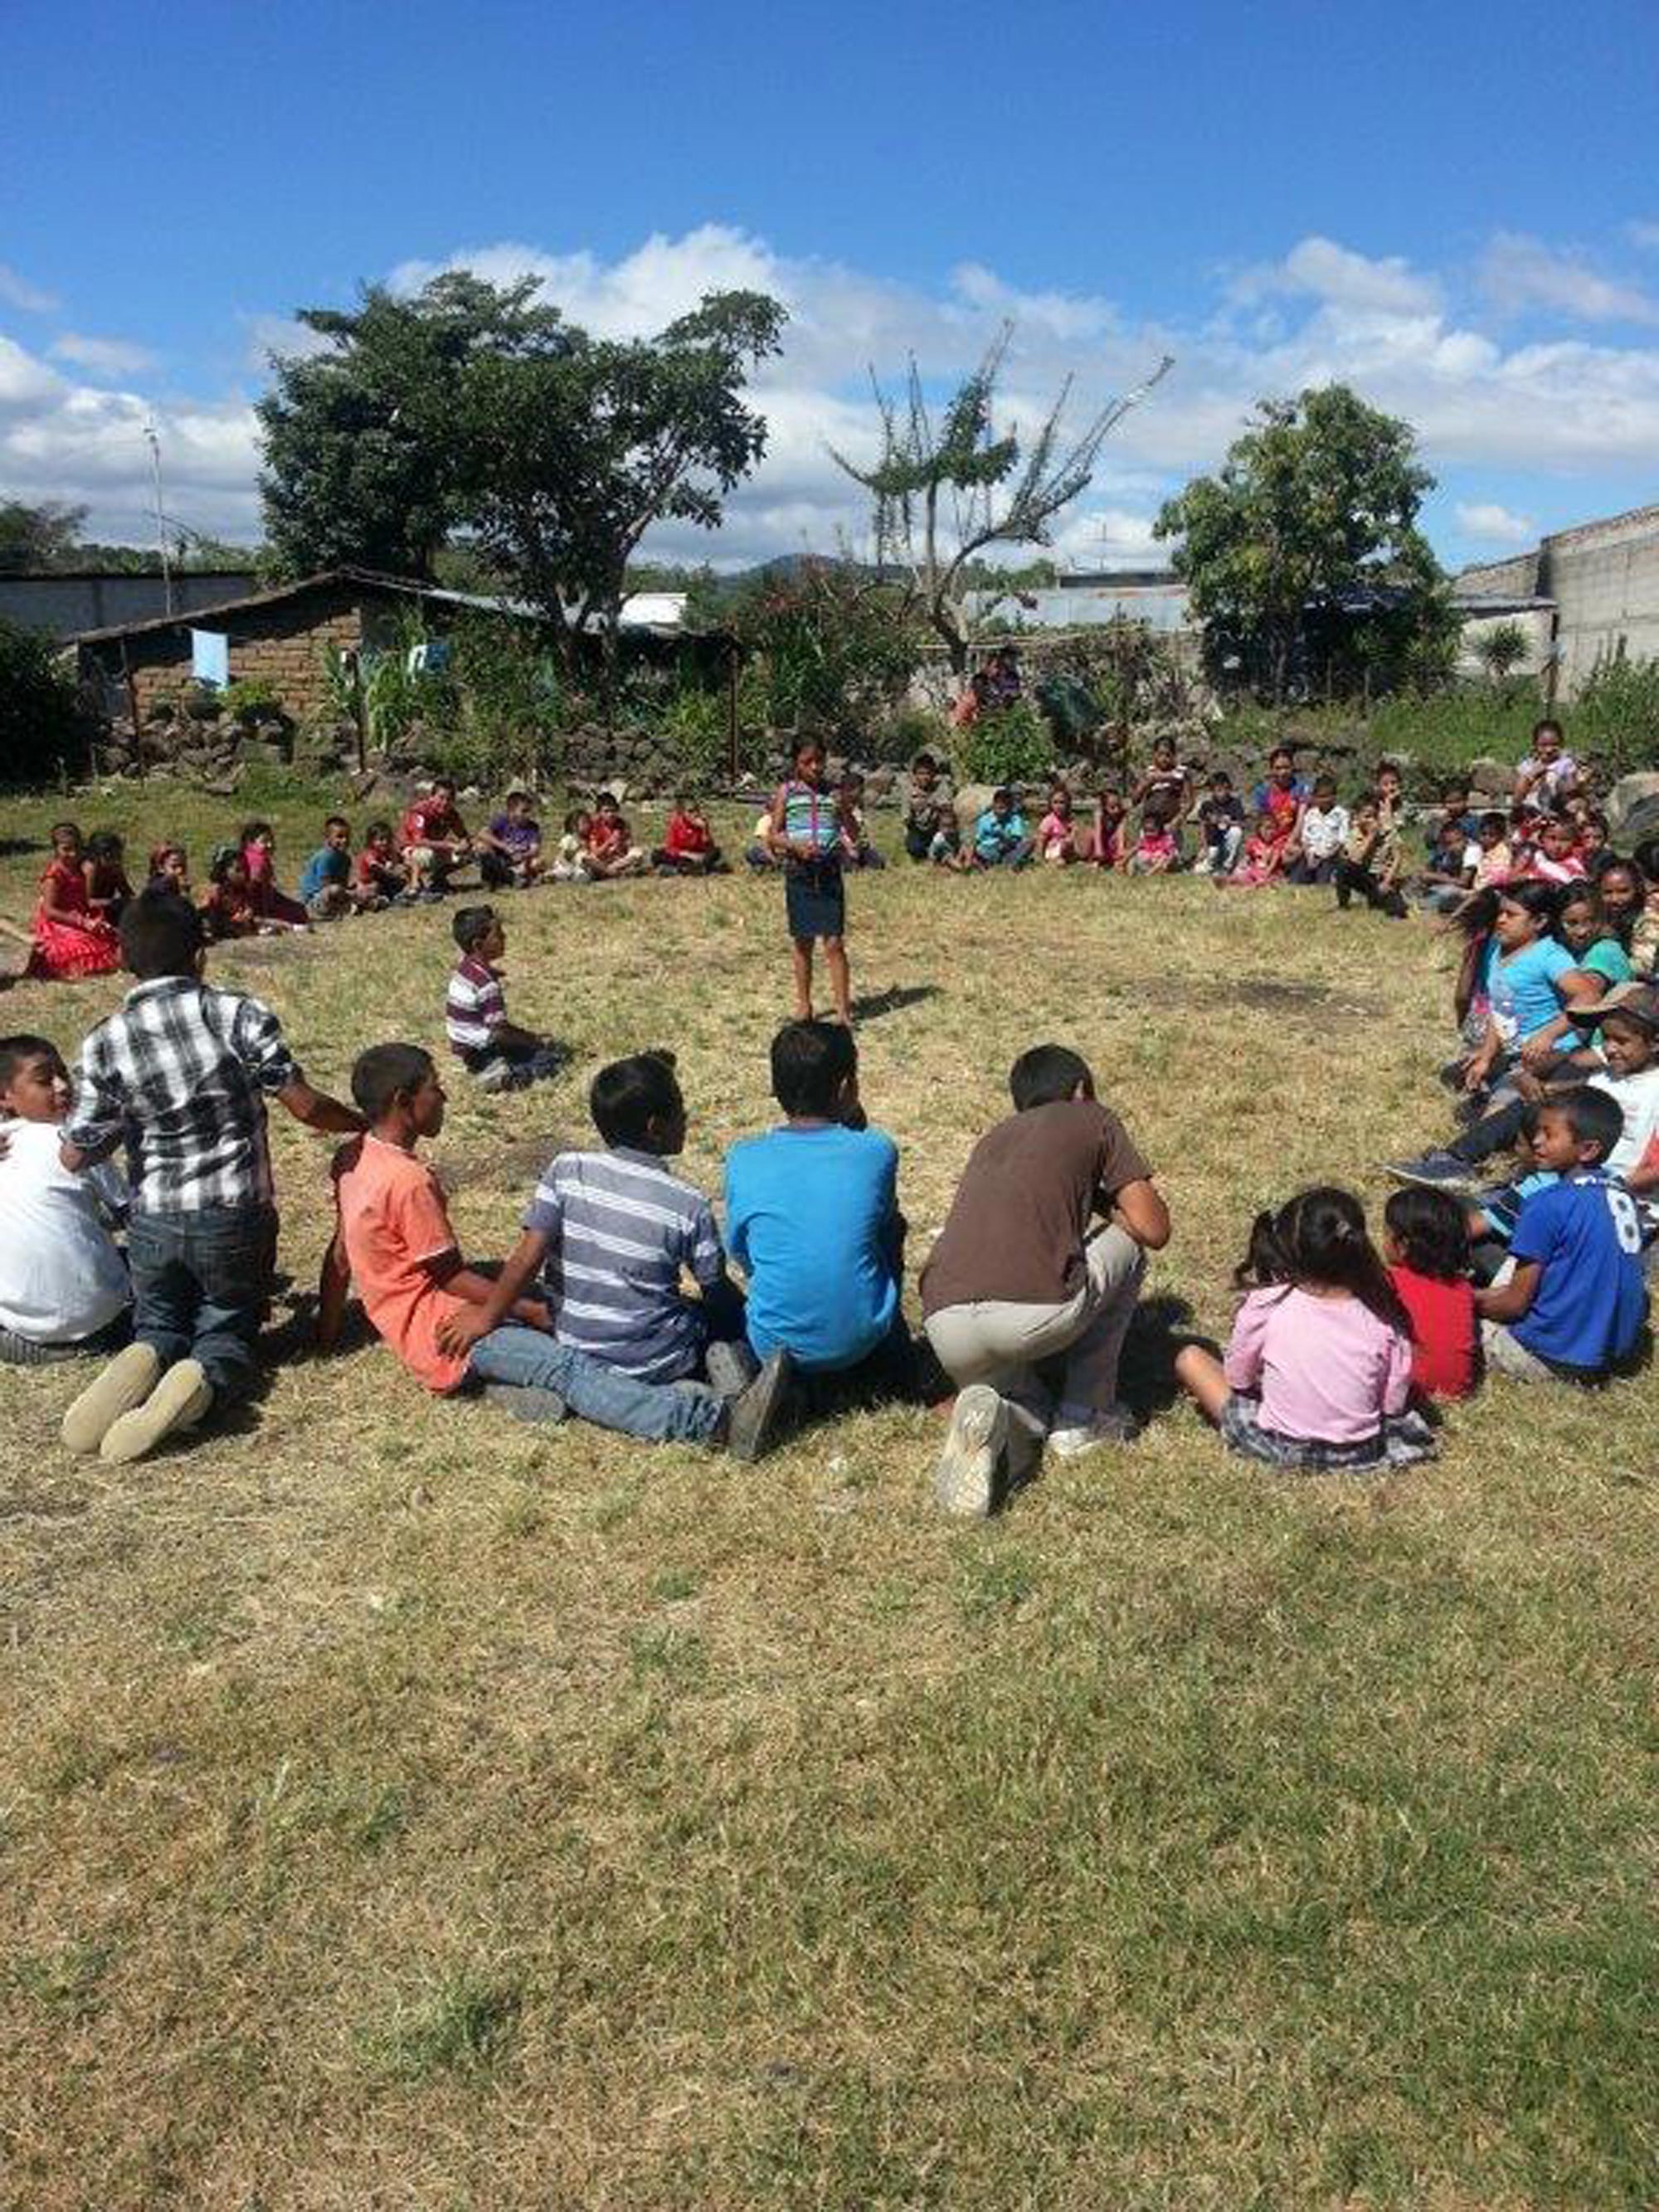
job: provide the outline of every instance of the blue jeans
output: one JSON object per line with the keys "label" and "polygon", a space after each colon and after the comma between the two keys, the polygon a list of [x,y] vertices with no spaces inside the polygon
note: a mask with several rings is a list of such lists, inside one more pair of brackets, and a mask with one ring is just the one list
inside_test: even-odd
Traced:
{"label": "blue jeans", "polygon": [[277,1217],[274,1206],[257,1204],[161,1215],[132,1212],[128,1229],[128,1255],[134,1291],[134,1338],[153,1346],[166,1366],[189,1356],[199,1361],[221,1406],[246,1397],[256,1378],[256,1343],[267,1313],[276,1249]]}
{"label": "blue jeans", "polygon": [[520,1324],[507,1324],[482,1337],[471,1350],[468,1372],[483,1381],[552,1390],[563,1399],[573,1413],[598,1425],[647,1440],[708,1441],[722,1417],[723,1403],[708,1391],[694,1386],[655,1384],[641,1382],[558,1342],[550,1333]]}

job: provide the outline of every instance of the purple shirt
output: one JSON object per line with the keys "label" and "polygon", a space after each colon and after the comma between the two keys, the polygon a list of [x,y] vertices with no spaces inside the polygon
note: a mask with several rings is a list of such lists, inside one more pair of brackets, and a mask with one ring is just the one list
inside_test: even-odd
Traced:
{"label": "purple shirt", "polygon": [[1230,1389],[1261,1396],[1260,1419],[1262,1427],[1297,1440],[1347,1444],[1374,1437],[1386,1417],[1406,1410],[1411,1379],[1412,1347],[1408,1338],[1381,1320],[1355,1296],[1317,1297],[1295,1287],[1273,1286],[1248,1292],[1237,1316],[1224,1364]]}

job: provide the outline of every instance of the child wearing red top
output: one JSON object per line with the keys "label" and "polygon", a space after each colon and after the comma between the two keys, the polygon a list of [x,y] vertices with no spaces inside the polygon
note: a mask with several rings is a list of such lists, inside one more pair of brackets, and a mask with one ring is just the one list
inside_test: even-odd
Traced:
{"label": "child wearing red top", "polygon": [[691,875],[726,874],[731,872],[715,842],[701,803],[693,793],[678,793],[662,845],[653,853],[653,863],[659,873]]}
{"label": "child wearing red top", "polygon": [[1384,1245],[1390,1278],[1413,1324],[1412,1390],[1416,1401],[1466,1398],[1476,1387],[1479,1331],[1473,1286],[1468,1278],[1468,1237],[1462,1206],[1445,1190],[1413,1187],[1394,1192],[1384,1209]]}
{"label": "child wearing red top", "polygon": [[601,793],[598,798],[586,836],[586,864],[588,874],[599,879],[614,879],[635,874],[650,866],[650,857],[645,850],[632,847],[629,828],[614,793]]}
{"label": "child wearing red top", "polygon": [[120,941],[108,918],[91,908],[83,867],[84,857],[82,834],[77,824],[65,821],[52,827],[53,857],[42,875],[33,932],[33,946],[27,973],[40,979],[77,979],[112,972],[121,965]]}

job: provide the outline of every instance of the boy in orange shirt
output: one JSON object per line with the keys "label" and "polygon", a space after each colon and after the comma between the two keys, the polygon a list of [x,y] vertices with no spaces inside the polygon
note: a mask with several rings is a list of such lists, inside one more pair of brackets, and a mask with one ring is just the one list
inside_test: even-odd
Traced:
{"label": "boy in orange shirt", "polygon": [[416,1149],[442,1127],[446,1097],[433,1059],[418,1047],[392,1042],[362,1054],[352,1073],[352,1095],[369,1126],[364,1137],[340,1149],[333,1164],[338,1224],[322,1269],[318,1336],[324,1350],[338,1343],[349,1285],[355,1281],[374,1328],[428,1390],[447,1396],[472,1379],[490,1386],[488,1394],[523,1419],[557,1420],[568,1411],[604,1427],[650,1440],[704,1443],[746,1460],[759,1456],[776,1415],[778,1394],[763,1376],[730,1401],[696,1386],[645,1383],[557,1341],[549,1330],[546,1309],[534,1299],[516,1300],[506,1322],[481,1334],[462,1328],[452,1335],[446,1324],[494,1297],[496,1283],[465,1264],[436,1176]]}

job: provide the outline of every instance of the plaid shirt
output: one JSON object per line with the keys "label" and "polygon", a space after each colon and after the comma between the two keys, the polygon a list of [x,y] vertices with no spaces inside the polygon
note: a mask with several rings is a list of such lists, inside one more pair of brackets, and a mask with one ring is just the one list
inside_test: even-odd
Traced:
{"label": "plaid shirt", "polygon": [[121,1008],[91,1031],[82,1044],[76,1103],[64,1132],[65,1142],[95,1154],[125,1137],[135,1212],[163,1215],[271,1202],[273,1192],[263,1094],[280,1091],[300,1074],[275,1014],[258,1000],[214,988],[193,978],[167,977],[142,982],[128,993]]}

